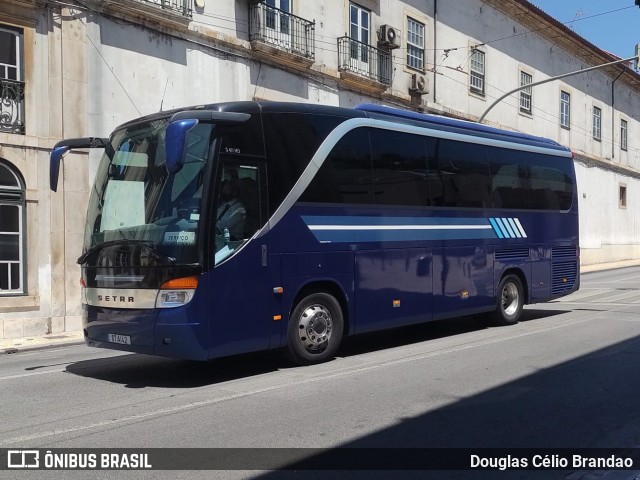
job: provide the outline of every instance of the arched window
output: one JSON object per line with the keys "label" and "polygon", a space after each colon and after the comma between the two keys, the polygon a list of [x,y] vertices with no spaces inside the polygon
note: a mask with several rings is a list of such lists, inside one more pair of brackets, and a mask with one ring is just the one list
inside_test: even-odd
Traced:
{"label": "arched window", "polygon": [[25,275],[24,249],[25,221],[25,190],[23,182],[12,166],[0,158],[0,296],[25,294]]}

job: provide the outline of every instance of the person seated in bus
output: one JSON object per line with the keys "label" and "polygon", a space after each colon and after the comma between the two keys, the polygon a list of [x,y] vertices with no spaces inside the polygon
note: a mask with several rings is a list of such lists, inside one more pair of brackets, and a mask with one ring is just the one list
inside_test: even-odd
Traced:
{"label": "person seated in bus", "polygon": [[230,240],[242,240],[244,233],[246,214],[246,209],[244,205],[238,197],[239,192],[238,185],[238,173],[234,170],[225,170],[224,179],[217,214],[216,233],[220,235],[226,235],[225,229],[229,234]]}

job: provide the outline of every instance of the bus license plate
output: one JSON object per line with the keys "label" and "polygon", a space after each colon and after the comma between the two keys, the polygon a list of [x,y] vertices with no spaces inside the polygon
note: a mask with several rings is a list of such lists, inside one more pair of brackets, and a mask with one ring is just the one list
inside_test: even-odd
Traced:
{"label": "bus license plate", "polygon": [[112,334],[108,334],[108,342],[113,343],[127,345],[131,345],[131,340],[130,336],[126,335]]}

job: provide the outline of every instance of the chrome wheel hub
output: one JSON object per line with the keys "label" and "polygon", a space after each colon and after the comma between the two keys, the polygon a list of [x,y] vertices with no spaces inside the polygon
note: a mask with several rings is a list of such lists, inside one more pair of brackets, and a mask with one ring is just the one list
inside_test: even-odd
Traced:
{"label": "chrome wheel hub", "polygon": [[519,307],[519,295],[517,287],[512,283],[507,283],[502,290],[502,296],[501,303],[503,312],[507,315],[510,316],[514,315],[517,311]]}
{"label": "chrome wheel hub", "polygon": [[331,336],[333,328],[333,323],[331,315],[328,309],[320,305],[310,305],[301,315],[298,322],[298,331],[299,337],[304,347],[309,351],[317,351],[325,348]]}

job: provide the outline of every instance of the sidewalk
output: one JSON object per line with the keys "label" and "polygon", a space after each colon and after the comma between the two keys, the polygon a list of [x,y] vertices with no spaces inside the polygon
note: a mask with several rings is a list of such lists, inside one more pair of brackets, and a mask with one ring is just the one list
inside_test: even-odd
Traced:
{"label": "sidewalk", "polygon": [[[40,336],[25,337],[21,338],[5,339],[0,340],[0,355],[53,347],[78,344],[84,344],[84,338],[83,333],[80,329],[79,331],[64,332]],[[640,260],[625,261],[581,266],[581,274],[627,267],[640,266]]]}
{"label": "sidewalk", "polygon": [[6,339],[0,339],[0,355],[14,353],[31,350],[35,350],[59,346],[78,344],[84,344],[84,337],[82,329],[77,331],[63,332],[39,336],[35,336]]}

